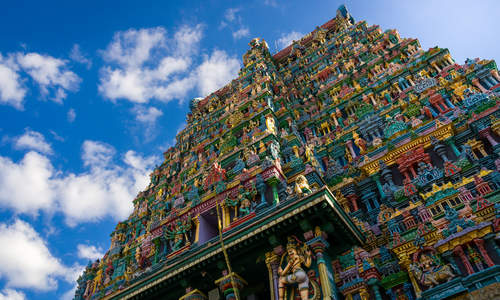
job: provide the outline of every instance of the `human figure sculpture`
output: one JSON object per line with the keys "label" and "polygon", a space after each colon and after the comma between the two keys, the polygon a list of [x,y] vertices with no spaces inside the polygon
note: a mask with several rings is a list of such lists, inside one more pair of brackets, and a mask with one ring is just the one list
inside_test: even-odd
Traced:
{"label": "human figure sculpture", "polygon": [[267,131],[270,133],[274,134],[278,133],[276,131],[275,121],[271,114],[266,117],[266,123]]}
{"label": "human figure sculpture", "polygon": [[366,152],[367,149],[366,144],[367,144],[365,140],[359,136],[357,132],[355,130],[353,133],[353,138],[355,145],[359,147],[361,151],[362,154]]}
{"label": "human figure sculpture", "polygon": [[170,228],[165,228],[165,234],[168,240],[173,240],[172,251],[175,251],[181,248],[184,241],[186,245],[189,245],[188,233],[191,228],[191,219],[189,216],[188,219],[184,221],[182,221],[179,219],[175,225],[171,225]]}
{"label": "human figure sculpture", "polygon": [[279,299],[281,300],[285,299],[285,291],[288,286],[297,284],[301,300],[307,300],[309,295],[309,279],[306,272],[303,267],[308,268],[310,267],[312,262],[311,253],[306,244],[299,248],[299,241],[293,237],[288,237],[287,251],[284,255],[287,257],[287,264],[283,270],[280,265],[278,270],[279,278]]}
{"label": "human figure sculpture", "polygon": [[410,269],[417,279],[423,286],[431,288],[440,284],[446,281],[449,281],[455,277],[453,270],[450,264],[437,264],[431,256],[425,253],[420,256],[418,262],[410,265]]}
{"label": "human figure sculpture", "polygon": [[312,192],[309,185],[307,180],[304,175],[298,175],[295,182],[295,188],[294,190],[297,195],[301,196],[305,194],[308,194]]}

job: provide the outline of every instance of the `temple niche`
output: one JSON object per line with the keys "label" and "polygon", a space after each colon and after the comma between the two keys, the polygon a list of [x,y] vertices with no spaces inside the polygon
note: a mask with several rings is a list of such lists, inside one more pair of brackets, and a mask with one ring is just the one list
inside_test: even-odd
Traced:
{"label": "temple niche", "polygon": [[378,26],[355,20],[343,5],[332,19],[277,53],[271,54],[264,38],[251,39],[237,78],[208,96],[190,101],[186,127],[177,134],[176,144],[164,152],[164,161],[152,172],[150,185],[133,200],[134,211],[111,232],[111,245],[104,257],[89,264],[79,279],[74,299],[271,299],[275,300],[338,299],[354,300],[377,299],[500,299],[500,190],[500,81],[495,60],[469,59],[463,64],[455,62],[447,49],[436,47],[424,50],[416,39],[401,37],[396,30],[383,30]]}

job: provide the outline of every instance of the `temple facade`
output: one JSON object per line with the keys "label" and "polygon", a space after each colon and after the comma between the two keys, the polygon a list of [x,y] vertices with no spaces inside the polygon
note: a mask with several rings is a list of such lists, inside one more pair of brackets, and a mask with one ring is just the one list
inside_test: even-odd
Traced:
{"label": "temple facade", "polygon": [[334,299],[358,300],[373,299],[500,299],[500,77],[494,60],[469,59],[463,64],[456,63],[447,49],[437,47],[423,50],[416,39],[402,38],[396,30],[382,31],[378,26],[356,21],[342,5],[334,18],[276,54],[271,55],[266,42],[259,37],[250,41],[238,78],[206,97],[191,100],[186,127],[177,134],[175,146],[164,152],[164,162],[152,172],[150,185],[136,197],[132,214],[111,232],[111,246],[103,258],[89,264],[79,279],[75,299],[170,299],[174,300],[215,299],[279,300]]}

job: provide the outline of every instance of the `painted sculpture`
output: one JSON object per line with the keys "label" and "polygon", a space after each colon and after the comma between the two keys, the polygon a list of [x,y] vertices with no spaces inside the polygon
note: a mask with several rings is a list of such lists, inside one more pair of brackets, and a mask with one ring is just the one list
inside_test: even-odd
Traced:
{"label": "painted sculpture", "polygon": [[462,64],[454,61],[447,49],[437,47],[422,49],[418,40],[401,37],[396,30],[383,30],[378,26],[355,20],[343,5],[334,18],[275,54],[271,54],[265,39],[251,39],[237,78],[206,97],[191,99],[185,128],[178,133],[175,145],[164,152],[164,161],[152,172],[150,185],[134,199],[132,214],[117,225],[111,236],[111,246],[102,259],[89,263],[79,280],[75,300],[136,298],[168,295],[173,299],[204,299],[208,297],[262,299],[377,299],[463,299],[469,295],[476,299],[494,299],[500,289],[500,80],[495,60],[468,59]]}

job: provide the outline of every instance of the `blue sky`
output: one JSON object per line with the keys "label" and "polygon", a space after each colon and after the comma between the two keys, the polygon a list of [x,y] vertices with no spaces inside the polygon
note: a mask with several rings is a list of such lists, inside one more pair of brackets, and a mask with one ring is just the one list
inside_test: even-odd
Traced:
{"label": "blue sky", "polygon": [[236,75],[250,39],[257,36],[266,39],[273,52],[334,17],[336,8],[344,2],[355,19],[381,25],[383,30],[397,28],[402,37],[418,37],[424,49],[438,45],[449,49],[459,64],[469,57],[500,59],[498,36],[500,1],[412,1],[288,1],[270,0],[248,1],[121,1],[8,1],[0,11],[0,162],[0,299],[67,299],[71,297],[76,277],[89,260],[101,256],[109,246],[109,235],[117,222],[129,216],[133,197],[148,184],[149,173],[155,165],[161,163],[162,152],[174,143],[175,133],[183,127],[189,99],[205,95],[228,82]]}

